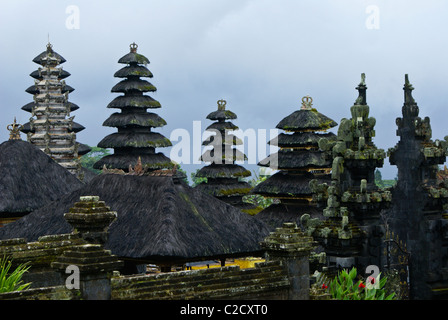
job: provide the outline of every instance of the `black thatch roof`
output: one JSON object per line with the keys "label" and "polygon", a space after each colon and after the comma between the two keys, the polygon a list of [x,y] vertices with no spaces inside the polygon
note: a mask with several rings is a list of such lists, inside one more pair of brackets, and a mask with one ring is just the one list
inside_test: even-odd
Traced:
{"label": "black thatch roof", "polygon": [[[23,110],[31,113],[32,112],[32,108],[35,106],[35,102],[31,102],[25,105],[21,108]],[[80,108],[79,107],[79,106],[71,102],[68,102],[67,100],[66,105],[67,103],[70,107],[70,112],[74,111]]]}
{"label": "black thatch roof", "polygon": [[197,185],[195,188],[205,193],[221,199],[225,201],[224,197],[225,198],[234,197],[241,197],[246,195],[250,192],[252,188],[249,183],[242,181],[236,181],[233,183],[220,183],[218,178],[218,182],[211,183],[209,179],[208,182],[203,182]]}
{"label": "black thatch roof", "polygon": [[286,131],[304,131],[309,130],[322,131],[327,130],[337,125],[335,121],[320,113],[314,109],[306,110],[302,109],[294,112],[280,121],[276,127],[276,128],[285,130]]}
{"label": "black thatch roof", "polygon": [[229,110],[224,110],[217,110],[210,113],[206,118],[213,121],[218,120],[230,120],[237,119],[237,115],[231,111]]}
{"label": "black thatch roof", "polygon": [[72,174],[53,160],[38,148],[28,142],[17,140],[9,140],[0,144],[0,216],[9,213],[26,213],[39,208],[59,198],[67,193],[80,188],[84,185]]}
{"label": "black thatch roof", "polygon": [[103,148],[119,148],[128,147],[141,148],[154,147],[152,148],[161,147],[168,147],[173,145],[170,140],[159,133],[155,132],[148,132],[144,133],[138,132],[118,132],[109,135],[105,137],[98,143],[98,147]]}
{"label": "black thatch roof", "polygon": [[117,97],[108,104],[107,108],[117,108],[121,109],[129,107],[138,108],[142,108],[146,109],[149,108],[161,108],[161,103],[149,96],[143,95],[132,95],[131,93],[127,93],[125,96],[121,96]]}
{"label": "black thatch roof", "polygon": [[196,177],[217,178],[238,178],[247,177],[251,175],[250,171],[246,169],[242,166],[235,164],[212,164],[202,168],[196,173]]}
{"label": "black thatch roof", "polygon": [[112,155],[105,156],[95,163],[93,167],[95,169],[101,170],[105,164],[106,168],[112,168],[119,169],[127,171],[130,165],[135,167],[140,157],[143,167],[153,169],[170,168],[174,167],[174,163],[166,156],[162,153],[142,154],[134,154],[130,152],[124,154],[120,154],[116,152]]}
{"label": "black thatch roof", "polygon": [[150,63],[150,61],[144,56],[135,52],[130,52],[118,60],[118,63],[127,64],[143,64],[145,65]]}
{"label": "black thatch roof", "polygon": [[156,87],[146,80],[136,79],[128,80],[130,79],[125,79],[115,85],[111,90],[111,92],[119,92],[124,93],[136,91],[134,92],[154,92],[157,90]]}
{"label": "black thatch roof", "polygon": [[[25,90],[26,92],[35,95],[33,94],[38,94],[40,91],[36,85],[32,85]],[[75,89],[72,87],[68,85],[63,85],[61,88],[61,93],[66,93],[66,92],[70,93],[74,91]]]}
{"label": "black thatch roof", "polygon": [[130,65],[125,67],[124,67],[116,72],[114,75],[114,77],[124,78],[129,77],[148,77],[152,79],[153,75],[146,67],[137,65]]}
{"label": "black thatch roof", "polygon": [[259,242],[267,236],[268,230],[265,224],[229,205],[182,183],[174,183],[172,177],[160,177],[104,174],[93,179],[91,183],[78,190],[64,196],[60,200],[33,212],[25,217],[0,229],[0,239],[23,237],[30,241],[36,240],[40,236],[47,234],[56,234],[72,232],[71,227],[62,216],[78,201],[80,196],[91,195],[99,196],[118,215],[116,221],[112,223],[109,229],[109,239],[105,246],[119,257],[131,259],[142,259],[148,262],[171,261],[189,261],[261,253]]}
{"label": "black thatch roof", "polygon": [[320,151],[306,150],[296,150],[292,151],[283,149],[275,153],[270,155],[258,163],[259,166],[270,167],[275,167],[279,169],[291,170],[298,169],[308,169],[331,168],[332,163],[330,159],[326,159],[324,154]]}
{"label": "black thatch roof", "polygon": [[277,146],[281,148],[286,148],[309,147],[318,147],[318,143],[321,138],[325,138],[331,141],[336,140],[337,136],[333,133],[320,134],[313,132],[295,132],[291,134],[284,133],[280,133],[277,137],[267,142],[271,145]]}
{"label": "black thatch roof", "polygon": [[308,214],[313,217],[317,217],[322,215],[321,211],[314,206],[300,205],[286,205],[282,203],[277,204],[273,204],[259,212],[255,217],[266,224],[272,232],[276,228],[280,227],[286,222],[295,222],[299,227],[301,223],[300,219],[303,214]]}
{"label": "black thatch roof", "polygon": [[[33,59],[32,61],[38,64],[43,65],[43,63],[42,59],[46,58],[48,50],[44,51]],[[52,55],[53,56],[59,60],[59,64],[62,64],[67,61],[59,54],[51,49]]]}
{"label": "black thatch roof", "polygon": [[[32,77],[38,80],[42,80],[43,78],[39,71],[40,70],[35,70],[29,75]],[[58,79],[64,79],[70,76],[71,74],[65,70],[61,69],[60,72]]]}
{"label": "black thatch roof", "polygon": [[145,127],[161,127],[167,124],[165,120],[155,113],[151,113],[113,113],[109,118],[104,121],[103,126],[115,127],[119,128],[120,127],[136,126]]}
{"label": "black thatch roof", "polygon": [[329,185],[331,181],[331,175],[323,175],[317,176],[308,172],[304,172],[301,174],[292,174],[285,171],[279,171],[264,181],[258,184],[252,191],[253,193],[265,196],[276,197],[311,197],[313,193],[309,186],[309,182],[314,179],[318,179],[322,183],[327,182]]}

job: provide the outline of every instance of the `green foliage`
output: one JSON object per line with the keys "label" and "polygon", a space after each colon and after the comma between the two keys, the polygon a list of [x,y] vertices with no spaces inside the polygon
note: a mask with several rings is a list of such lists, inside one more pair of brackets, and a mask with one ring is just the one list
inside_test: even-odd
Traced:
{"label": "green foliage", "polygon": [[[371,283],[366,283],[361,279],[356,281],[357,273],[356,268],[352,268],[349,272],[345,269],[339,272],[337,276],[330,282],[328,289],[333,298],[339,300],[393,300],[395,294],[393,293],[386,295],[385,287],[387,279],[386,277],[380,279],[380,275],[375,279],[371,278]],[[375,285],[376,282],[379,285]]]}
{"label": "green foliage", "polygon": [[91,151],[81,157],[81,166],[90,170],[100,175],[101,171],[93,168],[93,165],[102,158],[106,156],[111,154],[109,149],[107,149],[96,147],[90,147]]}
{"label": "green foliage", "polygon": [[[251,194],[244,196],[243,199],[246,202],[251,203],[263,209],[266,208],[275,202],[276,202],[276,199],[268,198],[266,198],[260,195],[254,194]],[[252,176],[253,178],[246,180],[251,186],[253,188],[259,184],[269,178],[269,176],[265,175],[258,175],[258,174],[254,172]]]}
{"label": "green foliage", "polygon": [[207,178],[203,177],[197,177],[196,175],[200,169],[197,169],[196,172],[193,172],[191,173],[192,187],[194,187],[203,182],[207,182]]}
{"label": "green foliage", "polygon": [[396,182],[397,182],[397,178],[396,178],[392,180],[383,180],[382,177],[381,173],[379,169],[376,169],[374,175],[375,180],[375,184],[380,188],[386,188],[395,186]]}
{"label": "green foliage", "polygon": [[21,264],[15,269],[10,272],[11,267],[12,265],[12,261],[6,257],[3,257],[0,261],[0,293],[10,292],[15,291],[20,291],[28,288],[31,283],[23,283],[22,278],[23,274],[31,267],[27,264]]}

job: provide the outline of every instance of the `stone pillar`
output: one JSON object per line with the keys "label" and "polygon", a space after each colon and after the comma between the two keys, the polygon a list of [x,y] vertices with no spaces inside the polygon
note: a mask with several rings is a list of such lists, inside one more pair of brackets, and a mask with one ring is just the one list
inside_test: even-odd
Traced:
{"label": "stone pillar", "polygon": [[90,300],[107,300],[111,298],[111,285],[110,280],[114,270],[118,270],[123,266],[123,262],[118,260],[116,256],[112,255],[110,251],[104,249],[103,245],[107,239],[107,229],[109,225],[116,217],[116,213],[109,211],[109,208],[105,206],[103,201],[99,201],[99,197],[91,196],[86,197],[81,197],[79,202],[64,215],[67,220],[75,228],[75,232],[79,233],[86,243],[78,246],[74,246],[67,250],[50,265],[61,272],[66,280],[65,285],[70,289],[79,289],[81,293],[81,299]]}
{"label": "stone pillar", "polygon": [[309,258],[311,251],[315,248],[317,244],[312,237],[306,235],[297,227],[296,223],[284,223],[282,227],[278,228],[273,232],[261,243],[262,247],[266,249],[267,260],[280,260],[286,269],[290,283],[290,289],[288,295],[288,300],[309,300],[309,295],[310,283]]}

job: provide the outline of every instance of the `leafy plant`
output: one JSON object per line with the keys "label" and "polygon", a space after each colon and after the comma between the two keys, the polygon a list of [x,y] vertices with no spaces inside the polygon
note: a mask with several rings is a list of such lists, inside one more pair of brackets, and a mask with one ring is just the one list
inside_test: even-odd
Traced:
{"label": "leafy plant", "polygon": [[393,300],[395,293],[392,293],[386,296],[386,292],[384,288],[386,284],[387,278],[381,278],[381,273],[377,278],[369,277],[366,283],[361,280],[356,281],[357,273],[356,268],[352,268],[349,272],[345,269],[340,271],[337,276],[333,279],[329,285],[329,291],[334,299],[343,300]]}
{"label": "leafy plant", "polygon": [[12,264],[12,260],[7,258],[8,257],[3,257],[0,261],[0,293],[16,291],[20,291],[28,288],[31,283],[23,283],[22,277],[26,271],[27,272],[30,267],[27,263],[18,265],[14,270],[10,271]]}

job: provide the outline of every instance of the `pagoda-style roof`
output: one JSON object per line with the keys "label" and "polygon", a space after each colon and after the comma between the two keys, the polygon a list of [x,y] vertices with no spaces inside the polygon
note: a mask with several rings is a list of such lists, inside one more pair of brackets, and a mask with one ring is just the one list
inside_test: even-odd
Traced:
{"label": "pagoda-style roof", "polygon": [[165,177],[107,174],[102,174],[82,188],[64,196],[60,200],[30,214],[20,220],[6,226],[0,230],[0,239],[23,237],[32,242],[42,235],[68,233],[72,231],[72,227],[67,223],[63,216],[81,196],[96,195],[117,213],[117,218],[109,229],[109,237],[105,247],[120,258],[135,259],[149,263],[190,261],[261,254],[262,249],[258,243],[267,236],[268,231],[264,223],[213,197],[203,193],[181,182],[175,182],[172,177]]}
{"label": "pagoda-style roof", "polygon": [[66,60],[59,54],[53,50],[51,46],[47,46],[47,50],[42,52],[42,53],[35,57],[32,61],[38,64],[43,65],[45,64],[46,56],[47,58],[47,54],[50,50],[52,56],[58,60],[59,60],[59,64],[62,64],[66,62]]}
{"label": "pagoda-style roof", "polygon": [[[309,185],[310,181],[316,179],[316,175],[306,171],[302,173],[291,174],[286,171],[280,171],[258,184],[253,190],[252,193],[258,194],[264,196],[278,198],[284,197],[287,198],[291,198],[295,197],[300,199],[312,197],[313,193]],[[331,179],[329,175],[323,175],[320,180],[321,184],[325,182],[330,183]]]}
{"label": "pagoda-style roof", "polygon": [[157,91],[156,87],[139,77],[153,77],[152,73],[144,66],[150,61],[142,55],[137,53],[137,46],[134,42],[130,47],[130,52],[121,58],[118,63],[128,64],[113,75],[118,78],[125,78],[112,88],[112,92],[124,93],[108,104],[107,108],[114,108],[121,109],[120,113],[114,113],[104,121],[103,126],[116,127],[119,131],[105,137],[97,144],[100,148],[114,148],[114,154],[105,157],[93,165],[95,169],[110,168],[128,171],[129,165],[134,165],[140,160],[145,168],[153,170],[173,167],[174,163],[167,157],[160,153],[155,153],[155,148],[172,146],[170,140],[159,133],[152,132],[152,128],[159,128],[167,124],[163,118],[154,113],[147,112],[147,109],[160,108],[160,103],[144,93]]}
{"label": "pagoda-style roof", "polygon": [[161,104],[150,96],[142,95],[134,95],[128,94],[130,95],[116,97],[108,104],[107,108],[119,108],[119,109],[131,107],[134,108],[141,108],[146,110],[148,108],[161,108]]}
{"label": "pagoda-style roof", "polygon": [[210,163],[197,172],[196,177],[206,178],[206,180],[197,185],[196,188],[207,194],[211,195],[234,206],[247,213],[254,214],[261,210],[254,205],[243,201],[243,197],[249,194],[252,186],[248,183],[240,179],[251,176],[250,171],[246,170],[243,166],[235,164],[236,161],[243,161],[247,160],[247,156],[242,152],[234,147],[243,143],[241,139],[228,132],[239,128],[228,120],[237,119],[236,114],[226,109],[226,100],[218,100],[218,110],[212,112],[206,117],[211,120],[216,121],[207,127],[206,131],[214,132],[215,134],[207,138],[201,145],[213,147],[205,151],[199,160]]}
{"label": "pagoda-style roof", "polygon": [[202,168],[196,173],[196,177],[215,178],[240,178],[247,177],[251,175],[250,171],[244,168],[243,166],[235,164],[212,164]]}
{"label": "pagoda-style roof", "polygon": [[259,166],[268,167],[275,167],[281,170],[293,170],[314,169],[318,169],[331,168],[332,161],[327,159],[323,153],[319,151],[313,150],[296,150],[292,151],[284,149],[282,149],[277,152],[268,156],[268,157],[258,163]]}
{"label": "pagoda-style roof", "polygon": [[38,148],[30,143],[22,140],[9,140],[0,144],[0,217],[4,217],[5,215],[26,214],[62,197],[62,196],[85,185],[72,174],[53,160]]}
{"label": "pagoda-style roof", "polygon": [[319,140],[323,138],[330,140],[336,140],[336,135],[332,132],[321,134],[314,132],[309,132],[295,132],[291,134],[285,133],[280,133],[277,137],[267,142],[271,145],[277,146],[280,148],[299,148],[318,147]]}
{"label": "pagoda-style roof", "polygon": [[315,108],[312,108],[312,100],[308,95],[302,99],[303,103],[301,109],[294,112],[280,121],[275,128],[281,129],[287,131],[324,131],[328,130],[337,125],[337,123],[331,119],[317,111]]}

